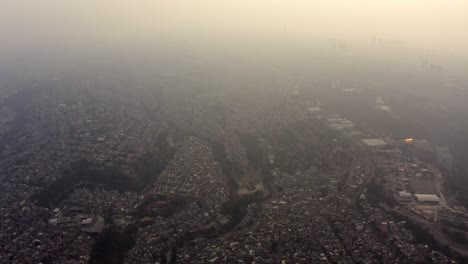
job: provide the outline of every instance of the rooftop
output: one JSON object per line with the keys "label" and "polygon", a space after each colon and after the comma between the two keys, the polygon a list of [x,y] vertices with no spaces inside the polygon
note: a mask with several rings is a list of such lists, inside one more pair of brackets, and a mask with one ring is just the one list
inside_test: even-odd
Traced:
{"label": "rooftop", "polygon": [[417,200],[421,202],[439,202],[440,200],[440,199],[437,195],[429,194],[415,194]]}
{"label": "rooftop", "polygon": [[366,145],[371,146],[385,146],[387,143],[384,141],[380,139],[372,138],[374,139],[363,139],[362,142],[364,142]]}

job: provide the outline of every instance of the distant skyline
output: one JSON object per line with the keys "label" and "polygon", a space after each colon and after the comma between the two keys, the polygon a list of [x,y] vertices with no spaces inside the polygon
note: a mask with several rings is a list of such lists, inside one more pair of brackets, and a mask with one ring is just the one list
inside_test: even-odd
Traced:
{"label": "distant skyline", "polygon": [[403,41],[414,47],[461,55],[468,57],[468,1],[456,0],[336,0],[317,1],[297,0],[282,1],[278,0],[193,0],[179,1],[157,0],[0,0],[2,7],[0,11],[0,39],[3,49],[11,49],[32,46],[36,43],[66,43],[78,46],[82,45],[91,47],[99,45],[116,47],[158,42],[164,40],[180,42],[192,37],[207,38],[222,38],[234,36],[241,38],[267,38],[287,40],[293,42],[307,42],[315,38],[329,38],[357,42],[361,42],[376,38]]}

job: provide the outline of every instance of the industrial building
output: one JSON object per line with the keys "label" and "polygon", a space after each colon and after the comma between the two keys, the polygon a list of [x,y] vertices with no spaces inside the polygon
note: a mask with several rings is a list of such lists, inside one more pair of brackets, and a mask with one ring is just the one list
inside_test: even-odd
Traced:
{"label": "industrial building", "polygon": [[413,195],[411,193],[404,191],[399,191],[398,194],[398,200],[401,202],[408,202],[413,201]]}
{"label": "industrial building", "polygon": [[440,200],[440,199],[437,195],[431,194],[415,194],[416,200],[421,203],[428,203],[435,204],[439,204]]}
{"label": "industrial building", "polygon": [[361,140],[363,143],[370,147],[378,148],[381,147],[386,146],[387,144],[386,142],[380,139],[373,138],[371,139],[365,139]]}
{"label": "industrial building", "polygon": [[339,131],[343,130],[347,130],[354,129],[355,126],[353,122],[349,120],[339,117],[331,117],[333,118],[328,118],[327,120],[329,124],[328,126],[333,129]]}

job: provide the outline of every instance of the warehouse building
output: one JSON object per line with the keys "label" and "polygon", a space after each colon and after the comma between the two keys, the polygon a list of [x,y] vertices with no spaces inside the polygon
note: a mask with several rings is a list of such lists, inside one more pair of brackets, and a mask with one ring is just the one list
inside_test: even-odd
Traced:
{"label": "warehouse building", "polygon": [[415,194],[416,200],[421,203],[438,204],[440,203],[440,199],[437,195],[431,194]]}
{"label": "warehouse building", "polygon": [[398,201],[403,202],[409,202],[413,201],[413,195],[411,193],[404,191],[400,191],[398,194]]}
{"label": "warehouse building", "polygon": [[363,139],[362,142],[368,146],[374,148],[378,148],[386,146],[387,144],[386,142],[380,139],[373,138],[371,139]]}

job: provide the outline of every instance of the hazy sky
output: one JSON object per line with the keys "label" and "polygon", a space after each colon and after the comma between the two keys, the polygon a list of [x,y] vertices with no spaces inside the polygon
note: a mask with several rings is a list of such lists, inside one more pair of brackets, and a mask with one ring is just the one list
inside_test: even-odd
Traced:
{"label": "hazy sky", "polygon": [[308,41],[314,37],[331,38],[355,41],[367,41],[375,37],[405,41],[410,45],[422,48],[444,50],[448,52],[468,54],[468,1],[464,0],[281,0],[0,0],[0,40],[3,47],[18,47],[46,42],[59,43],[63,41],[78,44],[94,44],[127,45],[133,43],[157,41],[164,38],[191,38],[197,35],[201,38],[218,37],[233,35],[251,38],[269,36],[296,41]]}

